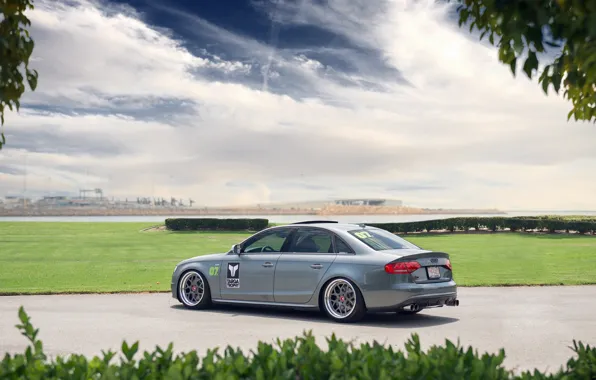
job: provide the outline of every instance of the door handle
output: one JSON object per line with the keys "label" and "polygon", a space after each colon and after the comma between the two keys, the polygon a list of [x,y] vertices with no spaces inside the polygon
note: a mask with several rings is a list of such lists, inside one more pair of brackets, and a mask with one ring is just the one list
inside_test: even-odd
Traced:
{"label": "door handle", "polygon": [[271,267],[274,265],[270,262],[265,262],[265,263],[261,265],[264,267]]}
{"label": "door handle", "polygon": [[320,264],[311,264],[310,267],[314,269],[321,269],[322,267],[322,265]]}

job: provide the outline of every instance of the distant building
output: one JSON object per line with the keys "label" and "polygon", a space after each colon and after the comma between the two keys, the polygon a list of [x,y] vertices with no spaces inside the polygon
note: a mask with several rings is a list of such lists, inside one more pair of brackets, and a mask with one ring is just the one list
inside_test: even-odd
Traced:
{"label": "distant building", "polygon": [[335,205],[356,206],[386,206],[401,207],[404,203],[400,200],[375,199],[367,198],[357,198],[355,199],[339,199],[334,201]]}

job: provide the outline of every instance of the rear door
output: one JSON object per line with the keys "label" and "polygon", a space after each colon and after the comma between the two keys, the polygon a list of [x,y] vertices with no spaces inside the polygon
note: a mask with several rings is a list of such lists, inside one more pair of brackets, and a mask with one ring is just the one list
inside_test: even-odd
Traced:
{"label": "rear door", "polygon": [[225,256],[222,265],[222,269],[220,273],[220,280],[221,298],[227,300],[262,302],[273,302],[274,277],[276,265],[281,253],[289,244],[290,228],[281,227],[262,232],[254,235],[243,244],[241,254],[237,255],[232,253]]}
{"label": "rear door", "polygon": [[325,274],[337,256],[333,243],[333,237],[332,233],[324,229],[312,227],[295,227],[296,231],[293,236],[287,252],[283,252],[277,262],[274,283],[274,298],[276,303],[286,303],[303,304],[308,302],[313,297],[315,290]]}

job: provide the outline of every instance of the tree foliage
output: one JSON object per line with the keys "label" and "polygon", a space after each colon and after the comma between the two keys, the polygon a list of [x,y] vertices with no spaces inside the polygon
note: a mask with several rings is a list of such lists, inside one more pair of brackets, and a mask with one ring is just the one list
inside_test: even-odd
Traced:
{"label": "tree foliage", "polygon": [[0,123],[2,130],[0,130],[0,149],[7,143],[3,132],[4,120],[4,111],[7,106],[12,111],[14,106],[18,112],[20,106],[20,99],[25,90],[24,77],[21,69],[23,69],[30,88],[33,92],[37,86],[38,72],[29,68],[29,60],[34,48],[34,42],[31,38],[27,29],[31,24],[24,11],[35,8],[30,0],[0,0],[0,12],[4,18],[0,21]]}
{"label": "tree foliage", "polygon": [[558,93],[563,88],[565,98],[571,101],[573,106],[568,115],[568,120],[573,116],[575,120],[596,121],[596,0],[458,0],[459,27],[466,24],[471,32],[475,29],[481,32],[480,40],[486,37],[493,46],[498,46],[499,58],[501,62],[510,66],[512,72],[515,76],[518,64],[530,79],[539,69],[538,53],[546,53],[549,47],[555,49],[559,53],[545,67],[538,80],[547,95],[550,85]]}

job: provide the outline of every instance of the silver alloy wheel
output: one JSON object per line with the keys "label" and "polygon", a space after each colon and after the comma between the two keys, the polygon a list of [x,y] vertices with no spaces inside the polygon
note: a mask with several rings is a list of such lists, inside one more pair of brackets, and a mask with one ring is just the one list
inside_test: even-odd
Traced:
{"label": "silver alloy wheel", "polygon": [[356,298],[356,292],[353,286],[347,280],[341,279],[337,279],[329,283],[324,294],[324,301],[325,307],[329,314],[335,318],[342,319],[349,317],[356,306],[357,299]]}
{"label": "silver alloy wheel", "polygon": [[189,306],[195,306],[199,304],[202,300],[204,296],[205,290],[205,285],[203,279],[200,274],[194,271],[190,271],[183,276],[179,284],[179,292],[181,299],[183,303]]}

